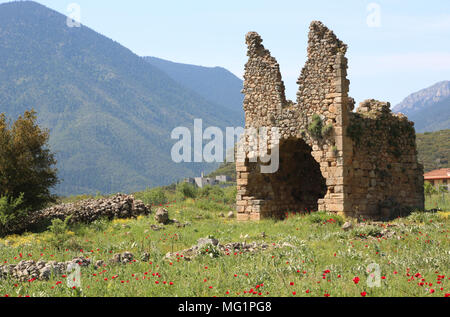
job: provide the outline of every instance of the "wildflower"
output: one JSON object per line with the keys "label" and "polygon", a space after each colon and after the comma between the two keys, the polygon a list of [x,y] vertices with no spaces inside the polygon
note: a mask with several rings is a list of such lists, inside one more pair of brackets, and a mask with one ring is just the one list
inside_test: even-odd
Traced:
{"label": "wildflower", "polygon": [[365,292],[361,292],[361,296],[364,297],[367,295],[367,292],[363,291]]}
{"label": "wildflower", "polygon": [[360,280],[360,278],[359,277],[355,277],[354,279],[353,277],[353,282],[356,284],[358,284]]}

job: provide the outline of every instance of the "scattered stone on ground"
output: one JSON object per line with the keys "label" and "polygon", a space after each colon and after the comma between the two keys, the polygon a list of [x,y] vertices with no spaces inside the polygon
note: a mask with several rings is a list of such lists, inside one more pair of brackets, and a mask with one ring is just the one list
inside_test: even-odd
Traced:
{"label": "scattered stone on ground", "polygon": [[95,267],[96,268],[98,268],[96,269],[103,267],[104,265],[104,261],[102,260],[98,260],[97,262],[96,260]]}
{"label": "scattered stone on ground", "polygon": [[165,257],[168,259],[178,258],[182,256],[183,260],[189,261],[199,255],[202,249],[206,246],[211,245],[219,250],[220,253],[225,254],[229,254],[235,252],[251,252],[251,253],[264,251],[273,248],[279,248],[290,247],[294,248],[296,247],[288,243],[276,244],[270,244],[263,242],[253,242],[249,243],[245,242],[233,242],[224,244],[220,244],[218,240],[213,238],[202,238],[198,240],[197,244],[187,249],[175,252],[168,252]]}
{"label": "scattered stone on ground", "polygon": [[170,222],[169,217],[169,213],[167,209],[163,208],[158,208],[158,209],[155,215],[155,219],[157,222],[165,225],[169,223]]}
{"label": "scattered stone on ground", "polygon": [[150,259],[150,254],[146,252],[143,252],[141,255],[141,261],[144,262],[148,262]]}
{"label": "scattered stone on ground", "polygon": [[219,242],[217,239],[213,238],[199,238],[197,242],[197,246],[200,248],[204,246],[209,245],[217,246]]}
{"label": "scattered stone on ground", "polygon": [[[53,276],[58,276],[72,272],[73,270],[72,266],[77,265],[81,267],[88,267],[92,264],[91,259],[81,256],[75,257],[70,261],[62,262],[50,261],[48,262],[44,261],[24,260],[19,262],[18,264],[0,265],[0,279],[10,277],[23,282],[37,280],[49,280],[53,274]],[[110,262],[125,264],[135,261],[134,256],[131,252],[126,251],[114,255]],[[94,267],[97,269],[104,266],[104,260],[96,260]],[[148,261],[149,257],[149,253],[144,253],[142,256],[143,261]]]}
{"label": "scattered stone on ground", "polygon": [[232,211],[230,211],[227,216],[228,219],[230,219],[234,218],[234,212]]}
{"label": "scattered stone on ground", "polygon": [[122,264],[126,264],[133,261],[134,259],[134,255],[130,252],[127,251],[123,253],[118,253],[113,255],[113,258],[109,261],[112,263],[116,263],[116,264],[120,263]]}
{"label": "scattered stone on ground", "polygon": [[[360,222],[350,228],[351,229],[361,228],[369,226],[373,226],[383,228],[377,236],[364,236],[364,238],[372,239],[387,238],[391,238],[397,235],[397,232],[391,229],[392,228],[399,227],[403,227],[406,225],[402,224],[388,224],[381,222],[372,221],[370,222]],[[399,228],[402,233],[404,233],[404,231]],[[397,238],[401,238],[398,235]]]}
{"label": "scattered stone on ground", "polygon": [[183,228],[190,225],[190,222],[180,223],[178,220],[174,219],[171,221],[176,224],[174,225],[178,228]]}
{"label": "scattered stone on ground", "polygon": [[353,228],[353,226],[351,222],[345,222],[342,227],[343,230],[346,231],[347,231]]}
{"label": "scattered stone on ground", "polygon": [[164,229],[163,227],[156,225],[153,224],[149,227],[154,231],[158,231]]}

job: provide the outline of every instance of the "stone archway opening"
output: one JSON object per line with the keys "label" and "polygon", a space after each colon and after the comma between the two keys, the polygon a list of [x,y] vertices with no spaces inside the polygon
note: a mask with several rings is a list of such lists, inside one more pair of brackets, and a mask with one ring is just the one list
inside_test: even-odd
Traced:
{"label": "stone archway opening", "polygon": [[327,191],[326,181],[321,172],[319,163],[315,160],[311,154],[312,150],[302,139],[291,138],[284,140],[280,140],[279,157],[279,168],[277,172],[269,174],[259,174],[251,181],[258,187],[249,186],[254,188],[253,196],[263,201],[261,212],[267,216],[278,218],[283,218],[286,212],[304,213],[318,210],[318,200],[324,197]]}

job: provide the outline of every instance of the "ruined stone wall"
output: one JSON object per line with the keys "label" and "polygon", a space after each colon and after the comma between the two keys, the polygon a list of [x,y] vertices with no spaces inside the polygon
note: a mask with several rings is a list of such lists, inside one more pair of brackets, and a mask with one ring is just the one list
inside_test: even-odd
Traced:
{"label": "ruined stone wall", "polygon": [[366,218],[373,218],[390,219],[407,214],[414,208],[423,209],[424,200],[423,183],[423,166],[418,163],[415,136],[414,124],[401,114],[392,114],[389,103],[372,100],[366,100],[360,104],[356,112],[351,114],[351,124],[346,130],[353,143],[353,149],[350,174],[350,187],[348,193],[348,199],[352,201],[352,210],[346,211],[349,215]]}
{"label": "ruined stone wall", "polygon": [[151,211],[151,206],[146,205],[141,201],[135,199],[133,195],[117,194],[107,198],[82,200],[74,203],[70,203],[55,205],[39,211],[35,211],[26,216],[7,228],[2,228],[0,222],[0,232],[5,232],[5,234],[21,233],[25,231],[47,226],[54,219],[59,219],[64,220],[70,216],[70,223],[91,223],[98,219],[105,217],[109,219],[120,218],[135,218],[140,215],[148,215]]}
{"label": "ruined stone wall", "polygon": [[[312,21],[310,28],[308,43],[308,58],[298,80],[299,88],[296,103],[285,99],[284,86],[277,61],[263,45],[260,36],[254,32],[248,33],[246,37],[249,59],[245,67],[244,84],[244,107],[246,118],[246,128],[278,127],[280,132],[280,169],[274,174],[264,174],[260,172],[261,161],[254,162],[250,159],[254,154],[251,148],[246,148],[247,159],[243,162],[236,162],[237,176],[237,201],[238,219],[245,220],[273,216],[281,216],[286,212],[310,210],[324,210],[349,214],[370,213],[376,218],[381,211],[372,207],[381,198],[381,194],[367,202],[361,196],[369,191],[368,187],[358,188],[360,171],[353,169],[352,160],[364,160],[364,149],[346,134],[352,118],[356,118],[352,111],[354,107],[354,100],[348,96],[349,82],[347,78],[347,60],[344,56],[348,47],[320,22]],[[400,203],[413,202],[420,203],[415,185],[410,187],[415,191],[405,195],[415,199],[397,199]],[[414,144],[413,148],[401,148],[410,153],[415,150],[414,140],[409,140],[410,136],[401,134],[399,138],[407,136],[406,144]],[[411,154],[407,160],[392,160],[400,164],[408,162],[417,162],[417,158]],[[419,177],[419,168],[410,171],[411,177],[405,181],[410,182],[415,174],[416,181]],[[393,125],[400,121],[391,116],[388,118]],[[247,145],[251,142],[248,137],[243,140]],[[395,178],[396,184],[406,178]],[[371,158],[375,167],[377,159]]]}

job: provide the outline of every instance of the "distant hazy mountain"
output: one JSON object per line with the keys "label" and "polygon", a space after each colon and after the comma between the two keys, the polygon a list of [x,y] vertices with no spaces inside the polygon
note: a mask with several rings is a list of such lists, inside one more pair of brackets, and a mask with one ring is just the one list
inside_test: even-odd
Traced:
{"label": "distant hazy mountain", "polygon": [[238,111],[242,117],[242,126],[244,123],[244,114],[242,105],[244,96],[240,93],[243,87],[243,81],[229,71],[221,67],[205,67],[186,64],[177,63],[153,57],[144,57],[144,59],[169,75],[173,79],[179,83],[193,90],[206,99],[211,101],[233,111]]}
{"label": "distant hazy mountain", "polygon": [[167,184],[185,176],[198,175],[200,171],[215,168],[204,164],[174,164],[170,157],[170,150],[175,141],[170,139],[170,132],[177,126],[192,126],[194,118],[203,118],[204,126],[211,125],[220,127],[240,125],[243,119],[241,112],[232,110],[232,105],[227,106],[208,100],[119,44],[84,26],[71,28],[66,25],[66,17],[35,2],[24,1],[0,4],[0,111],[14,119],[26,109],[34,108],[37,112],[41,125],[50,129],[50,148],[57,153],[58,167],[63,181],[56,190],[60,194],[92,193],[98,190],[104,192],[130,192],[152,186]]}
{"label": "distant hazy mountain", "polygon": [[412,94],[406,98],[399,104],[393,108],[393,112],[401,112],[408,116],[409,120],[414,121],[415,123],[416,132],[431,132],[446,129],[450,129],[450,81],[442,81],[428,88],[424,89]]}

